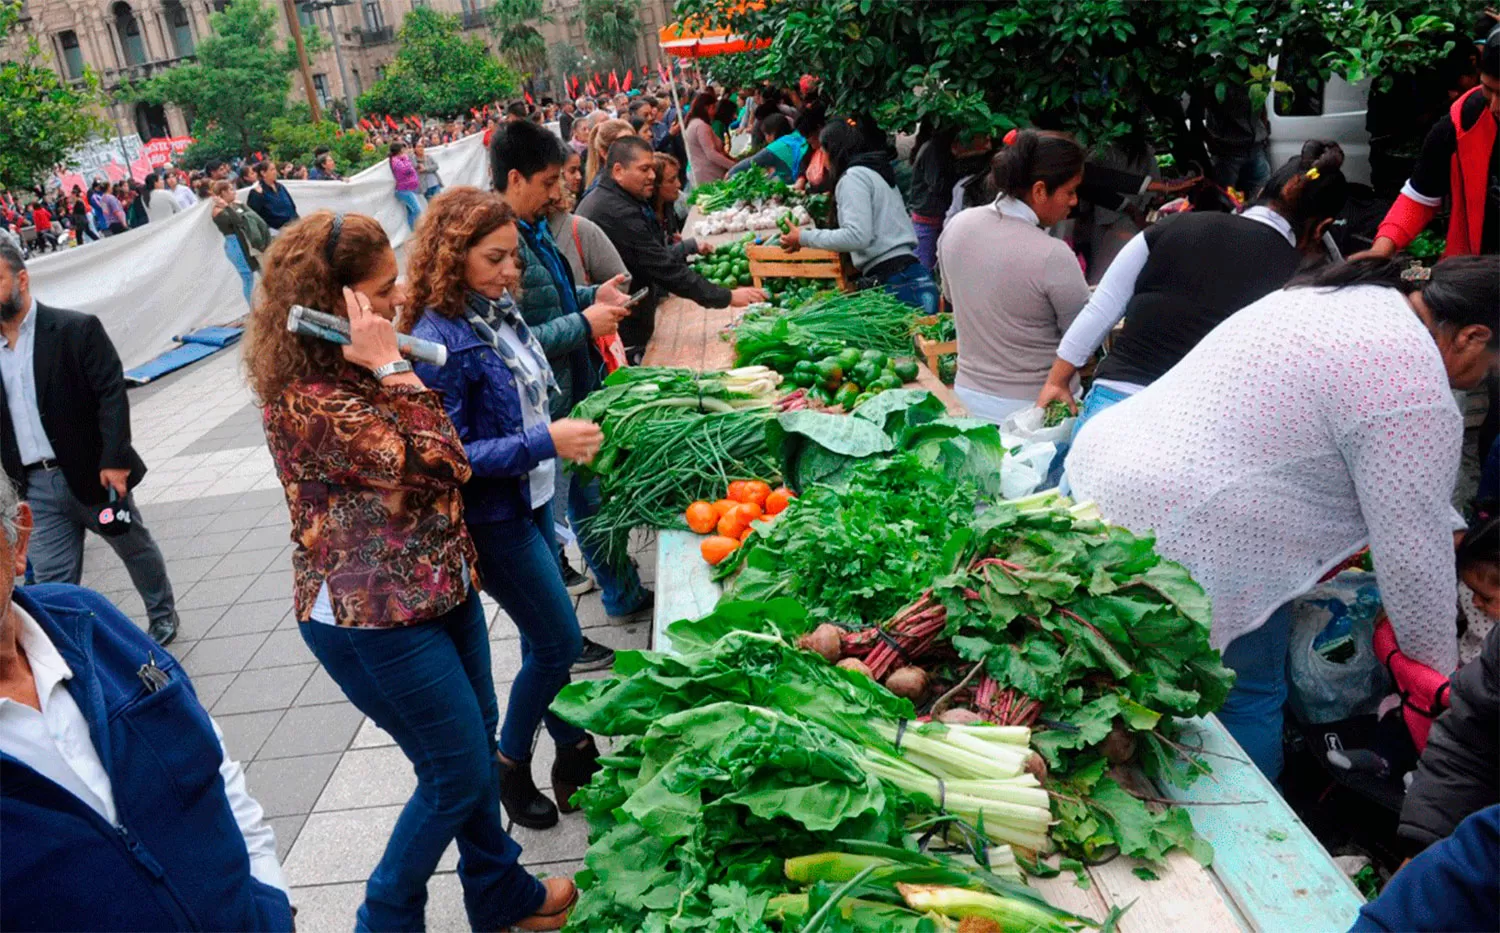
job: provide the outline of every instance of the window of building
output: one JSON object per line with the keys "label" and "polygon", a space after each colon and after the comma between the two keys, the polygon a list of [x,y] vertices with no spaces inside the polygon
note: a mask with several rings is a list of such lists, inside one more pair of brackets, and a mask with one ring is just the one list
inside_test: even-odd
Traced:
{"label": "window of building", "polygon": [[376,72],[377,81],[384,80],[386,74],[386,70],[385,66],[377,66],[375,70]]}
{"label": "window of building", "polygon": [[61,50],[65,76],[71,80],[83,77],[84,66],[77,34],[72,29],[59,34],[59,45]]}
{"label": "window of building", "polygon": [[194,55],[194,41],[188,14],[181,0],[167,0],[163,5],[163,10],[171,36],[176,56],[181,57]]}
{"label": "window of building", "polygon": [[363,16],[366,29],[373,32],[382,29],[385,25],[383,14],[379,0],[366,0],[363,4]]}
{"label": "window of building", "polygon": [[329,99],[327,75],[319,73],[312,75],[313,84],[316,96],[321,106],[325,108],[329,106],[330,99]]}
{"label": "window of building", "polygon": [[125,65],[138,65],[146,63],[147,57],[139,20],[128,3],[122,1],[115,4],[112,10],[116,28],[125,58]]}
{"label": "window of building", "polygon": [[223,13],[226,9],[228,4],[228,0],[212,0],[212,4],[213,10],[217,13]]}
{"label": "window of building", "polygon": [[355,68],[352,72],[355,94],[357,96],[363,93],[363,87],[361,75],[359,69]]}

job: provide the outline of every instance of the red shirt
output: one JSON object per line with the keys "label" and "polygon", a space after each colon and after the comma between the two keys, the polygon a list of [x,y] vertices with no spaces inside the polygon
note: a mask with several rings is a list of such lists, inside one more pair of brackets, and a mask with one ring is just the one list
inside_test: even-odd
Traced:
{"label": "red shirt", "polygon": [[32,216],[33,225],[40,231],[45,230],[50,230],[53,222],[51,213],[44,208],[39,206],[33,209]]}

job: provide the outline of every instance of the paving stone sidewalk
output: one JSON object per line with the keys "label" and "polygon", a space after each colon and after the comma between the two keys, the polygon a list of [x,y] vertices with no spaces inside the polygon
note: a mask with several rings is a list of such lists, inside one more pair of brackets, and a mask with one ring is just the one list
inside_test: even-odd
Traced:
{"label": "paving stone sidewalk", "polygon": [[[291,610],[290,519],[261,432],[259,413],[241,376],[239,353],[233,349],[165,380],[130,392],[134,441],[150,471],[136,493],[140,514],[164,552],[181,618],[180,636],[169,648],[189,672],[200,698],[223,729],[228,751],[246,766],[250,792],[266,810],[299,913],[298,931],[350,931],[363,888],[416,781],[412,769],[391,739],[350,704],[302,642]],[[586,825],[576,813],[545,833],[517,827],[511,832],[524,849],[523,863],[540,874],[570,874],[578,869],[586,846]],[[99,538],[88,539],[82,583],[102,593],[144,627],[145,610],[121,563]],[[457,853],[451,846],[429,887],[428,928],[435,931],[468,929],[455,869]],[[517,633],[509,618],[486,598],[494,674],[502,712],[520,663]],[[615,648],[646,648],[650,624],[610,625],[596,591],[578,598],[578,615],[588,637]],[[551,745],[544,735],[538,743],[535,772],[539,785],[550,783]],[[643,580],[654,579],[653,554],[641,553]]]}

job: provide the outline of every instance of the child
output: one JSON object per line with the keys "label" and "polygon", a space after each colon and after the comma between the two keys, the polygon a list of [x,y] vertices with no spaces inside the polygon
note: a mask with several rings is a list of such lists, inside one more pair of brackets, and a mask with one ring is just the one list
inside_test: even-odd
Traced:
{"label": "child", "polygon": [[1493,504],[1485,503],[1476,508],[1476,521],[1459,542],[1456,561],[1459,577],[1459,652],[1461,664],[1469,662],[1478,654],[1486,636],[1500,616],[1500,519]]}

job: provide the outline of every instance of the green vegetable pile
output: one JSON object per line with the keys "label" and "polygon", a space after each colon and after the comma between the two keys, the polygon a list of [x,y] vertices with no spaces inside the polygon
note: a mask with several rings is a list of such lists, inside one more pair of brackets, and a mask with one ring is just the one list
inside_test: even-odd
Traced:
{"label": "green vegetable pile", "polygon": [[[590,845],[568,929],[598,931],[753,931],[822,929],[832,915],[869,908],[839,905],[861,881],[858,900],[883,905],[906,923],[877,929],[931,929],[892,886],[904,880],[938,886],[924,896],[959,897],[954,889],[987,896],[982,902],[1035,930],[1061,932],[1096,923],[1051,907],[1017,881],[1014,855],[1001,840],[1039,842],[1046,825],[1046,793],[1017,764],[1026,757],[1026,731],[990,727],[904,726],[915,710],[864,677],[828,666],[814,655],[796,650],[777,635],[731,630],[707,640],[722,624],[712,617],[669,630],[682,657],[634,651],[618,653],[612,679],[571,683],[551,706],[561,718],[617,742],[593,781],[574,796],[590,823]],[[963,856],[919,855],[906,836],[947,827],[966,842]],[[838,881],[842,895],[824,886]],[[924,765],[911,763],[918,748]]]}
{"label": "green vegetable pile", "polygon": [[822,223],[827,217],[831,202],[828,194],[806,194],[789,186],[774,176],[761,171],[746,171],[695,187],[688,195],[688,203],[697,207],[706,215],[742,204],[778,203],[793,206],[801,204],[817,222]]}
{"label": "green vegetable pile", "polygon": [[824,298],[832,297],[834,286],[830,280],[817,278],[774,277],[764,279],[764,287],[772,303],[783,310],[792,310]]}
{"label": "green vegetable pile", "polygon": [[578,525],[578,533],[598,546],[603,557],[619,568],[628,560],[629,534],[634,527],[683,528],[683,511],[693,500],[717,498],[731,480],[753,477],[771,479],[780,475],[779,463],[766,445],[766,424],[775,416],[771,403],[776,394],[778,378],[766,368],[748,368],[701,376],[686,369],[623,367],[606,379],[605,385],[574,408],[571,416],[596,422],[603,430],[604,442],[591,464],[575,467],[584,482],[595,475],[600,479],[601,509]]}
{"label": "green vegetable pile", "polygon": [[712,254],[698,258],[692,266],[696,272],[712,283],[728,288],[749,286],[752,282],[746,249],[752,238],[746,237],[739,240],[716,247]]}
{"label": "green vegetable pile", "polygon": [[956,341],[956,328],[952,314],[939,314],[935,320],[928,321],[919,325],[917,331],[920,335],[929,340],[940,342]]}
{"label": "green vegetable pile", "polygon": [[1067,418],[1071,417],[1072,413],[1067,404],[1061,401],[1051,401],[1044,410],[1043,427],[1054,427],[1062,424]]}
{"label": "green vegetable pile", "polygon": [[[1208,643],[1211,604],[1184,568],[1156,554],[1153,540],[1085,517],[1043,496],[992,506],[971,524],[972,537],[957,565],[967,569],[935,578],[932,595],[946,610],[945,638],[963,661],[977,663],[996,684],[1039,704],[1042,720],[1064,724],[1036,734],[1034,744],[1051,764],[1055,796],[1053,838],[1066,850],[1091,859],[1114,846],[1126,854],[1158,862],[1177,845],[1207,864],[1212,850],[1194,835],[1187,812],[1174,808],[1154,815],[1107,772],[1111,765],[1138,758],[1150,778],[1184,785],[1208,767],[1177,744],[1172,717],[1202,716],[1220,708],[1235,678]],[[1119,736],[1114,746],[1106,742],[1114,730]]]}
{"label": "green vegetable pile", "polygon": [[771,174],[759,171],[746,171],[697,186],[688,194],[687,202],[697,207],[705,214],[712,213],[743,203],[772,202],[793,205],[801,201],[801,194]]}
{"label": "green vegetable pile", "polygon": [[858,466],[844,490],[818,484],[805,490],[769,528],[758,531],[716,569],[716,576],[726,581],[721,603],[791,597],[806,609],[810,627],[824,621],[856,625],[859,621],[885,619],[923,591],[937,575],[951,567],[951,554],[945,561],[944,550],[954,533],[971,518],[978,493],[973,484],[952,480],[924,467],[914,455],[905,455]]}
{"label": "green vegetable pile", "polygon": [[938,369],[937,376],[944,385],[950,386],[954,385],[957,369],[957,353],[940,355],[938,362]]}
{"label": "green vegetable pile", "polygon": [[880,289],[835,295],[793,309],[748,315],[736,328],[735,354],[739,365],[763,365],[787,376],[792,385],[807,389],[814,400],[825,406],[838,404],[850,411],[872,394],[904,385],[918,377],[918,365],[906,358],[911,354],[910,336],[914,317],[912,308]]}
{"label": "green vegetable pile", "polygon": [[1424,230],[1412,240],[1404,252],[1412,258],[1427,263],[1433,262],[1441,258],[1446,248],[1446,240],[1443,236],[1436,234],[1429,230]]}

